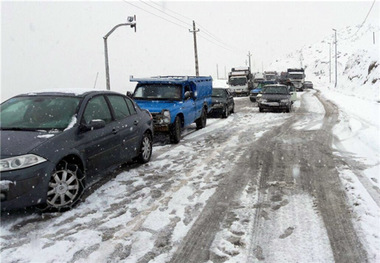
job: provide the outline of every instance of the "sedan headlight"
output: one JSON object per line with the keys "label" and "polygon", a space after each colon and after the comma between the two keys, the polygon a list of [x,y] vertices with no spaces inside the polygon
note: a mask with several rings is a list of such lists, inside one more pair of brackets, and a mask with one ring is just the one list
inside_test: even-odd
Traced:
{"label": "sedan headlight", "polygon": [[14,157],[3,159],[0,160],[0,172],[2,172],[12,170],[20,169],[36,165],[43,162],[47,161],[47,160],[39,156],[32,154],[28,154],[26,155],[25,155]]}

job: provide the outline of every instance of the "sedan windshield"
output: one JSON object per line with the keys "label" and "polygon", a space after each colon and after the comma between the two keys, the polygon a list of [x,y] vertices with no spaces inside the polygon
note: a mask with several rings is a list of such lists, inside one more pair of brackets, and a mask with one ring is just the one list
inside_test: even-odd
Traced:
{"label": "sedan windshield", "polygon": [[162,84],[143,84],[145,85],[138,86],[135,91],[133,97],[135,99],[160,100],[181,100],[182,98],[182,86],[178,85]]}
{"label": "sedan windshield", "polygon": [[72,97],[54,96],[29,96],[27,97],[15,97],[1,104],[0,118],[1,122],[0,125],[1,129],[18,130],[51,130],[53,129],[62,130],[68,127],[76,113],[81,98]]}
{"label": "sedan windshield", "polygon": [[288,94],[288,88],[285,86],[267,86],[263,89],[262,93],[265,94]]}
{"label": "sedan windshield", "polygon": [[226,91],[223,89],[215,89],[215,87],[212,91],[212,97],[219,97],[223,98],[226,97]]}

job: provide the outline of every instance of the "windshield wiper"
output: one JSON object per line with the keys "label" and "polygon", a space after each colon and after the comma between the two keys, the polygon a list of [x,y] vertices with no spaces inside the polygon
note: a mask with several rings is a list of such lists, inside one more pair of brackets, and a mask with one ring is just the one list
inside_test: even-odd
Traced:
{"label": "windshield wiper", "polygon": [[38,129],[34,128],[28,128],[12,127],[0,127],[1,130],[7,130],[22,131],[35,131]]}

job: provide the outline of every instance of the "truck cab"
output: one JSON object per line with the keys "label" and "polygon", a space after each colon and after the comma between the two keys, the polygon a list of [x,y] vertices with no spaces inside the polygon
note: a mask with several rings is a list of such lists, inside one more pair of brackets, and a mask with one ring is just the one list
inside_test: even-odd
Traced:
{"label": "truck cab", "polygon": [[172,143],[178,143],[181,139],[181,132],[182,128],[186,127],[195,122],[197,129],[205,128],[206,124],[207,115],[211,109],[212,80],[211,76],[205,77],[173,76],[158,76],[160,77],[142,78],[130,78],[131,81],[138,82],[132,97],[141,108],[149,110],[153,117],[154,131],[168,134]]}

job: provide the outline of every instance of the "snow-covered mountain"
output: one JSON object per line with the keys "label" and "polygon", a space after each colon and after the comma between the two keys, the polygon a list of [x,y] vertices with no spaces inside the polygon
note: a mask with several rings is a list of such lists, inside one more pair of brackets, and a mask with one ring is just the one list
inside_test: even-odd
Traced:
{"label": "snow-covered mountain", "polygon": [[[366,25],[362,27],[356,26],[349,26],[343,29],[337,29],[337,39],[338,81],[336,90],[344,94],[367,100],[371,100],[380,101],[380,26]],[[269,70],[286,71],[286,68],[305,67],[306,79],[320,86],[334,88],[335,82],[335,56],[334,33],[332,30],[331,34],[319,42],[303,47],[302,49],[287,55],[281,59],[280,58],[270,65]],[[329,65],[330,43],[331,45],[331,84],[329,78]]]}

